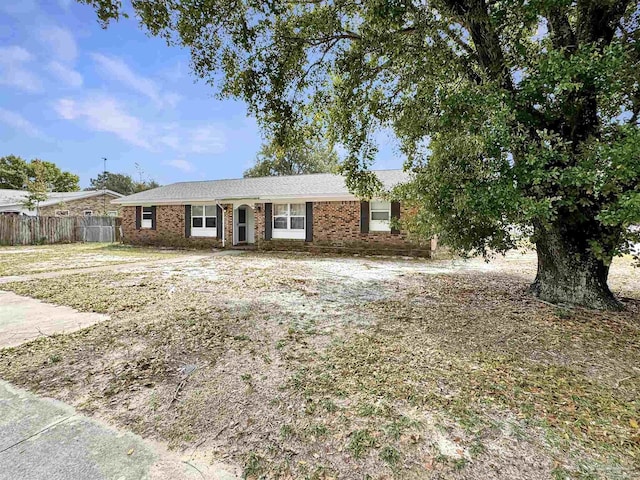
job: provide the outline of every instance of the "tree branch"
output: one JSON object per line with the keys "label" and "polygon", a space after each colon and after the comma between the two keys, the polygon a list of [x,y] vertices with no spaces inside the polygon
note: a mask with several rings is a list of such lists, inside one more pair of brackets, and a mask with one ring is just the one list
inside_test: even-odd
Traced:
{"label": "tree branch", "polygon": [[573,53],[577,48],[577,44],[575,34],[572,29],[568,19],[566,9],[559,7],[551,9],[547,14],[546,18],[549,28],[552,42],[555,49],[560,50],[564,49],[569,54]]}
{"label": "tree branch", "polygon": [[444,0],[454,15],[459,17],[462,23],[469,32],[473,41],[479,63],[490,79],[499,83],[501,87],[509,91],[514,92],[513,81],[506,64],[499,37],[492,25],[485,0]]}
{"label": "tree branch", "polygon": [[611,2],[592,0],[579,0],[577,7],[578,14],[577,31],[576,35],[579,43],[601,43],[608,46],[612,40],[619,22],[622,17],[629,6],[630,0],[619,0]]}

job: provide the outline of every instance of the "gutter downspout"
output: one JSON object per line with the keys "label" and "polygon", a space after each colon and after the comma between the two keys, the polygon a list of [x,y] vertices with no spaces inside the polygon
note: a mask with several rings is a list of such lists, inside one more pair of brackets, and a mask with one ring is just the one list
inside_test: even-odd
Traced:
{"label": "gutter downspout", "polygon": [[221,225],[222,233],[222,248],[225,248],[225,209],[220,203],[216,202],[216,206],[220,207],[220,208],[222,212],[222,221]]}

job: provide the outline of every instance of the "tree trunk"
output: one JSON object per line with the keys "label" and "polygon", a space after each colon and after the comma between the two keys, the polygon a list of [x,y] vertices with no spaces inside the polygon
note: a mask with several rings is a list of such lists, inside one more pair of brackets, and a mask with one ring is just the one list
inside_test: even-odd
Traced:
{"label": "tree trunk", "polygon": [[586,238],[586,230],[581,230],[566,223],[559,222],[549,227],[536,226],[534,238],[537,250],[538,266],[536,278],[530,289],[538,298],[553,303],[575,305],[596,309],[620,310],[623,305],[614,297],[607,284],[610,263],[598,258],[589,250]]}

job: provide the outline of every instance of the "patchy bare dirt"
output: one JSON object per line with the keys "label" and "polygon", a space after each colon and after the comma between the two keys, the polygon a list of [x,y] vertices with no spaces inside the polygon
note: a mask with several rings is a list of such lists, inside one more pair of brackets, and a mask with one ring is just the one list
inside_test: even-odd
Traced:
{"label": "patchy bare dirt", "polygon": [[47,272],[53,272],[68,269],[80,269],[110,265],[123,264],[188,256],[190,252],[171,250],[161,250],[110,243],[68,244],[34,246],[0,247],[0,276],[14,276]]}
{"label": "patchy bare dirt", "polygon": [[633,478],[640,474],[640,368],[640,272],[626,259],[615,260],[611,275],[612,288],[627,304],[626,312],[608,313],[554,307],[532,299],[525,290],[535,273],[534,256],[515,254],[492,262],[432,261],[251,253],[236,257],[219,257],[169,265],[153,265],[130,272],[98,272],[5,285],[13,291],[82,310],[109,313],[112,319],[77,332],[46,338],[0,352],[0,376],[14,383],[67,402],[82,410],[180,449],[195,450],[212,460],[241,464],[248,478],[467,478],[472,479]]}

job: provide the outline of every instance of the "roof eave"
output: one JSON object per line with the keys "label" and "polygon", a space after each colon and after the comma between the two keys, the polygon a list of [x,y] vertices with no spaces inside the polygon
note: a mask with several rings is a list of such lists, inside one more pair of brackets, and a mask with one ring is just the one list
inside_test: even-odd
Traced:
{"label": "roof eave", "polygon": [[181,205],[215,203],[234,203],[244,200],[252,200],[256,202],[265,202],[281,200],[332,201],[351,201],[359,199],[355,195],[349,194],[310,194],[306,195],[287,195],[267,196],[249,197],[245,196],[216,198],[167,199],[137,199],[132,200],[120,199],[111,200],[111,204],[126,206]]}

